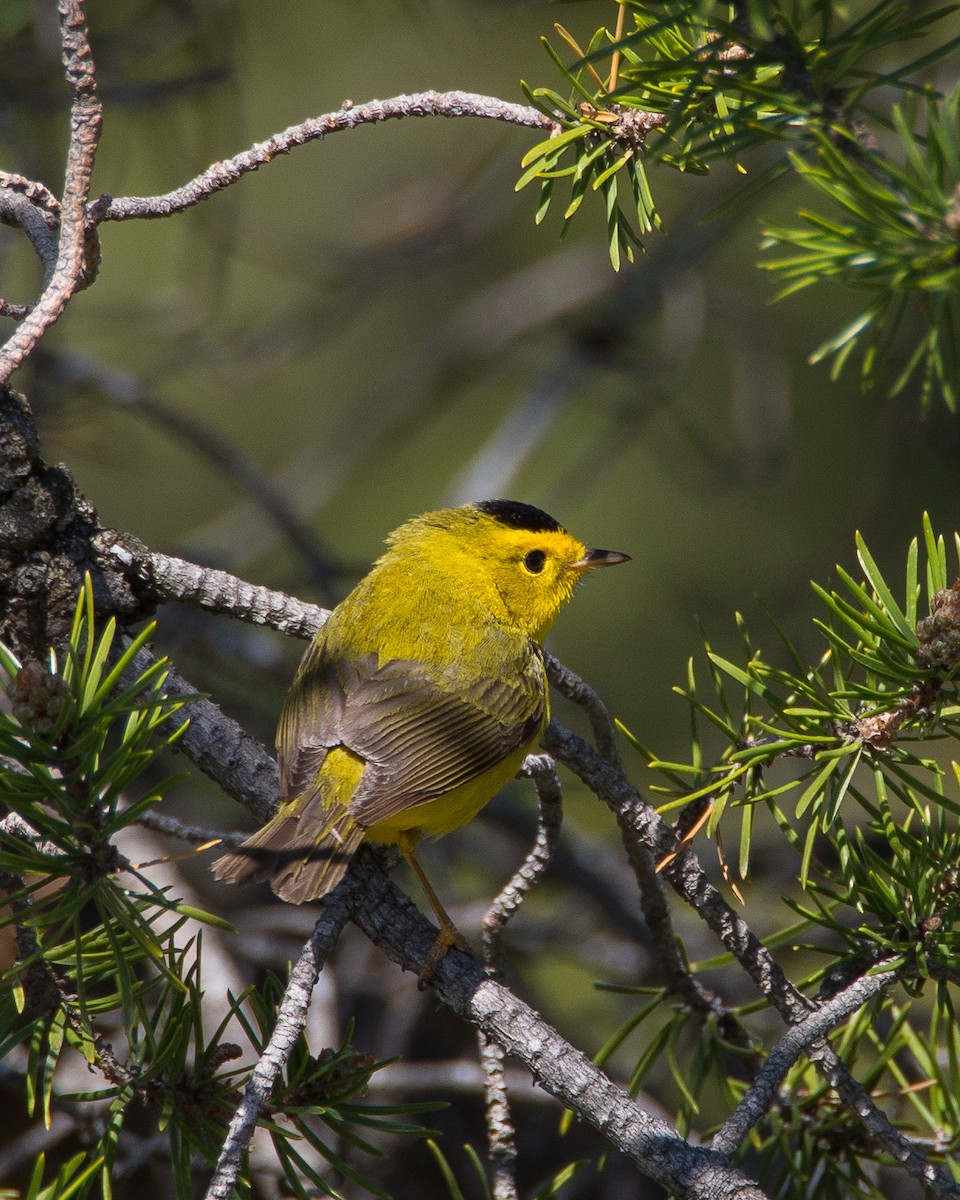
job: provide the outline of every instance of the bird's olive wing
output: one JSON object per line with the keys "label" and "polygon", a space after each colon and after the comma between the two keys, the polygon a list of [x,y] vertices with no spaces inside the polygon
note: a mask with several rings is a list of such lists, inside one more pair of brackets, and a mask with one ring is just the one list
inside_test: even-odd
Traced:
{"label": "bird's olive wing", "polygon": [[364,771],[349,807],[354,820],[368,826],[444,794],[476,778],[531,741],[543,724],[546,711],[546,680],[542,659],[532,647],[505,679],[450,679],[421,663],[395,659],[379,665],[375,655],[356,660],[329,660],[319,644],[305,661],[283,708],[277,735],[282,791],[288,797],[312,792],[328,751],[342,745],[364,760]]}
{"label": "bird's olive wing", "polygon": [[541,727],[546,713],[546,681],[541,657],[532,650],[520,668],[504,680],[479,679],[466,684],[458,679],[456,694],[420,664],[397,660],[388,661],[372,675],[359,681],[348,695],[342,728],[343,743],[367,761],[364,772],[350,805],[351,815],[365,826],[379,823],[409,808],[438,797],[478,777],[531,741]]}
{"label": "bird's olive wing", "polygon": [[372,656],[354,664],[333,661],[325,656],[322,631],[302,663],[282,710],[276,738],[283,796],[290,797],[313,791],[318,773],[329,751],[344,742],[341,733],[349,694],[363,677],[376,670],[376,657]]}

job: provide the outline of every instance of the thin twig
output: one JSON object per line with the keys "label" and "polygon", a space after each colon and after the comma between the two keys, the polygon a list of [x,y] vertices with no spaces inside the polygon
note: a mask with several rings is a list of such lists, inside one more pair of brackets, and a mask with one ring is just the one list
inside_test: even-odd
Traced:
{"label": "thin twig", "polygon": [[871,1142],[894,1160],[910,1175],[929,1189],[932,1196],[952,1200],[960,1199],[960,1187],[948,1167],[931,1162],[918,1140],[911,1139],[897,1129],[864,1088],[850,1073],[826,1039],[822,1039],[811,1047],[808,1057],[824,1078],[834,1089],[849,1111],[857,1117]]}
{"label": "thin twig", "polygon": [[233,1191],[242,1160],[262,1111],[274,1086],[305,1026],[310,999],[319,973],[351,915],[353,905],[361,898],[361,888],[349,874],[324,900],[320,916],[310,938],[292,969],[269,1041],[253,1070],[228,1130],[215,1171],[206,1192],[206,1200],[227,1200]]}
{"label": "thin twig", "polygon": [[477,1030],[479,1058],[483,1079],[484,1111],[487,1139],[487,1155],[490,1165],[493,1200],[518,1200],[516,1176],[517,1148],[515,1131],[505,1073],[506,1053],[501,1045],[482,1030]]}
{"label": "thin twig", "polygon": [[593,736],[600,753],[611,766],[622,772],[623,768],[615,727],[607,709],[594,689],[552,655],[546,652],[544,656],[549,680],[559,693],[583,709],[589,719]]}
{"label": "thin twig", "polygon": [[61,206],[56,196],[41,182],[33,180],[16,173],[0,170],[0,188],[23,195],[31,202],[32,206],[46,213],[51,229],[59,226]]}
{"label": "thin twig", "polygon": [[157,600],[187,603],[210,612],[228,615],[255,625],[263,625],[294,637],[309,639],[318,631],[329,615],[329,610],[299,600],[282,592],[248,583],[231,574],[214,569],[201,567],[189,561],[124,544],[112,547],[109,551],[119,565]]}
{"label": "thin twig", "polygon": [[247,835],[239,833],[233,834],[210,828],[191,825],[148,808],[137,819],[135,823],[156,833],[183,841],[193,845],[205,845],[215,840],[224,847],[240,845]]}
{"label": "thin twig", "polygon": [[6,383],[13,371],[22,364],[47,328],[56,321],[75,292],[90,281],[97,265],[95,247],[90,235],[86,209],[91,177],[102,127],[102,110],[97,94],[94,65],[85,22],[83,0],[58,0],[65,75],[73,94],[70,139],[67,154],[64,189],[61,204],[60,238],[56,264],[50,279],[33,308],[0,350],[0,383]]}
{"label": "thin twig", "polygon": [[[617,849],[601,836],[589,835],[568,825],[554,855],[553,866],[559,878],[586,898],[613,930],[647,949],[653,947],[650,932],[634,899],[633,890],[623,886],[625,876]],[[504,805],[484,810],[484,823],[503,831],[520,844],[529,844],[536,835],[536,819],[529,816],[526,805]]]}
{"label": "thin twig", "polygon": [[4,299],[0,299],[0,316],[8,317],[19,320],[27,316],[32,310],[32,305],[28,304],[20,304],[8,301]]}
{"label": "thin twig", "polygon": [[836,1092],[848,1110],[856,1115],[873,1143],[890,1156],[909,1174],[929,1189],[931,1195],[948,1200],[960,1199],[960,1186],[947,1168],[931,1161],[921,1147],[898,1130],[861,1084],[855,1080],[823,1034],[896,980],[897,972],[877,968],[873,974],[857,978],[810,1015],[791,1027],[771,1051],[764,1066],[736,1109],[714,1137],[711,1147],[723,1153],[732,1154],[768,1109],[786,1072],[803,1051]]}
{"label": "thin twig", "polygon": [[22,192],[0,186],[0,223],[18,225],[24,231],[37,254],[43,268],[42,290],[49,285],[57,264],[57,242],[54,234],[57,224],[56,219],[42,208],[37,206]]}
{"label": "thin twig", "polygon": [[[545,755],[529,755],[524,762],[521,772],[534,780],[539,800],[539,817],[535,843],[518,870],[492,903],[483,919],[484,961],[490,977],[502,982],[504,977],[502,934],[525,897],[550,864],[559,836],[562,819],[562,792],[553,760]],[[478,1039],[480,1060],[483,1073],[488,1154],[492,1170],[492,1189],[494,1200],[516,1200],[518,1193],[515,1175],[517,1153],[515,1132],[505,1074],[505,1053],[503,1047],[480,1029]]]}
{"label": "thin twig", "polygon": [[528,755],[521,768],[521,774],[532,779],[536,787],[539,804],[539,817],[534,845],[517,871],[494,900],[482,920],[484,961],[492,978],[503,981],[504,971],[502,936],[507,924],[517,911],[528,893],[549,867],[559,838],[562,819],[562,791],[553,760],[547,755]]}
{"label": "thin twig", "polygon": [[790,1027],[770,1051],[760,1071],[734,1111],[723,1124],[711,1142],[711,1147],[726,1156],[732,1156],[750,1132],[768,1111],[788,1070],[804,1051],[843,1020],[897,980],[897,972],[889,968],[858,978],[812,1013]]}

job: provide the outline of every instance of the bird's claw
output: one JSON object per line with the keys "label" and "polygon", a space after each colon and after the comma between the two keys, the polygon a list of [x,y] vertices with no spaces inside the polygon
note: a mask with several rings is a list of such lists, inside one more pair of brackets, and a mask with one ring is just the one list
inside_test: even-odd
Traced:
{"label": "bird's claw", "polygon": [[468,955],[472,953],[469,942],[455,926],[443,924],[428,954],[418,975],[418,989],[423,991],[431,981],[435,970],[451,948],[455,948]]}

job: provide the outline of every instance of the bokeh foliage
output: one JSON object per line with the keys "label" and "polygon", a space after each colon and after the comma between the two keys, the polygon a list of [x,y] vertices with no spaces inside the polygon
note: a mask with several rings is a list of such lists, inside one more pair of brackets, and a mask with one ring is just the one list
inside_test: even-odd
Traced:
{"label": "bokeh foliage", "polygon": [[[689,762],[666,762],[623,731],[659,779],[650,788],[687,828],[714,834],[739,823],[739,854],[730,876],[749,879],[757,858],[793,856],[798,887],[783,897],[796,919],[764,937],[769,949],[792,948],[796,962],[813,955],[821,964],[793,982],[823,1000],[878,964],[898,972],[901,995],[891,992],[866,1005],[833,1032],[830,1043],[878,1104],[948,1163],[960,1140],[960,1043],[956,1020],[957,957],[960,950],[960,763],[954,757],[960,729],[960,536],[953,535],[951,551],[925,517],[922,538],[909,544],[901,593],[884,577],[862,539],[857,539],[860,579],[839,567],[836,588],[811,585],[820,613],[813,620],[827,646],[815,663],[806,663],[771,616],[780,654],[763,653],[738,615],[743,657],[733,662],[704,643],[707,685],[699,683],[693,659],[681,694],[689,705],[692,733]],[[866,1139],[857,1118],[803,1059],[788,1072],[776,1104],[754,1130],[743,1154],[763,1185],[778,1197],[886,1195],[875,1172],[890,1160]],[[657,1093],[674,1092],[678,1125],[689,1128],[722,1097],[724,1112],[744,1093],[763,1055],[765,1005],[749,999],[732,1013],[750,1036],[741,1041],[671,1002],[666,992],[640,989],[637,1012],[614,1034],[601,1053],[604,1060],[639,1031],[643,1044],[630,1082],[635,1090],[657,1076]],[[764,808],[781,836],[754,849],[755,819]],[[695,972],[732,966],[730,958],[695,964]]]}
{"label": "bokeh foliage", "polygon": [[[0,879],[5,907],[0,926],[15,926],[18,955],[0,974],[0,1061],[18,1062],[24,1071],[27,1113],[49,1127],[56,1106],[91,1106],[90,1129],[99,1130],[89,1151],[46,1173],[42,1154],[26,1195],[38,1200],[113,1194],[112,1178],[125,1126],[134,1113],[145,1113],[155,1132],[166,1135],[173,1187],[179,1200],[192,1197],[198,1164],[214,1164],[250,1068],[233,1062],[261,1055],[275,1022],[283,985],[273,973],[238,996],[207,998],[201,988],[202,934],[184,932],[187,920],[229,929],[222,919],[184,903],[150,881],[149,864],[138,868],[118,851],[115,839],[161,799],[171,781],[157,775],[158,761],[183,731],[190,704],[164,695],[165,660],[138,671],[133,661],[153,626],[114,654],[117,631],[113,618],[98,633],[88,575],[64,660],[22,664],[3,647],[0,658],[11,711],[0,711],[0,802],[12,823],[0,830]],[[290,1057],[263,1119],[290,1191],[304,1200],[316,1189],[335,1196],[326,1165],[374,1195],[385,1194],[343,1157],[343,1146],[379,1156],[366,1134],[368,1130],[423,1136],[428,1132],[406,1118],[437,1105],[370,1105],[357,1101],[380,1064],[351,1045],[349,1028],[340,1046],[311,1053],[302,1037]],[[101,1079],[98,1087],[68,1093],[59,1083],[60,1060],[78,1054]],[[212,1030],[204,1014],[213,1004],[224,1014]],[[246,1046],[225,1040],[228,1026],[239,1028]]]}
{"label": "bokeh foliage", "polygon": [[[660,223],[649,177],[653,163],[702,174],[720,161],[733,162],[759,190],[790,171],[817,188],[827,211],[801,211],[802,225],[768,227],[764,246],[790,250],[763,263],[783,281],[781,295],[833,281],[869,294],[868,307],[814,353],[813,361],[830,356],[835,376],[856,351],[865,387],[875,382],[878,367],[890,359],[896,333],[913,306],[923,314],[929,330],[891,385],[895,394],[918,372],[923,402],[938,394],[953,411],[957,400],[957,312],[960,161],[956,134],[960,90],[944,96],[917,80],[960,47],[960,38],[942,35],[955,4],[920,13],[895,0],[865,6],[828,4],[822,1],[728,4],[686,0],[662,3],[621,0],[616,28],[601,27],[583,48],[562,25],[555,26],[560,48],[543,40],[568,89],[564,96],[551,87],[526,88],[528,98],[558,123],[555,134],[526,153],[518,188],[538,180],[542,191],[536,220],[544,219],[560,187],[567,190],[562,212],[565,229],[591,191],[603,198],[611,262],[618,268]],[[906,103],[889,103],[898,93]]]}

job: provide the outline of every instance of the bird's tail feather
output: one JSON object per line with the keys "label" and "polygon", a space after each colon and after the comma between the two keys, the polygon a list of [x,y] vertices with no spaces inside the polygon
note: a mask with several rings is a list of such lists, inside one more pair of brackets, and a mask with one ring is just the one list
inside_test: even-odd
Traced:
{"label": "bird's tail feather", "polygon": [[283,810],[235,850],[217,859],[212,866],[217,878],[236,883],[245,883],[269,879],[275,893],[287,902],[297,904],[320,898],[333,889],[343,876],[365,833],[343,807],[332,812],[321,810],[323,821],[312,819],[311,809],[320,805],[292,802],[285,803]]}

